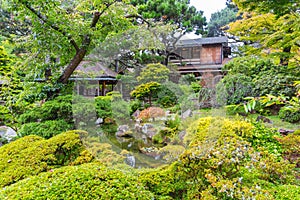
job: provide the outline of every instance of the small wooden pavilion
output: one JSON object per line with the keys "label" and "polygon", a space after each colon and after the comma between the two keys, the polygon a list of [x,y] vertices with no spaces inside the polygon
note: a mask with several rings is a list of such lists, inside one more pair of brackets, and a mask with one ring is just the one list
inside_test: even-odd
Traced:
{"label": "small wooden pavilion", "polygon": [[116,80],[117,73],[110,69],[106,67],[100,62],[86,61],[82,61],[75,71],[73,75],[68,79],[75,82],[76,92],[78,95],[89,96],[104,96],[109,92],[113,91],[118,81]]}

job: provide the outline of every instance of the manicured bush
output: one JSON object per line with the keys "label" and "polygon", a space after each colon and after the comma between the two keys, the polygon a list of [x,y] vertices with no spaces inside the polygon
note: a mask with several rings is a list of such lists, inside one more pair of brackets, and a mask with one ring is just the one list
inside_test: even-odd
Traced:
{"label": "manicured bush", "polygon": [[59,96],[52,100],[48,101],[46,101],[41,107],[41,112],[40,110],[41,116],[41,120],[43,121],[50,120],[54,120],[63,119],[66,121],[71,123],[73,119],[72,112],[72,95],[66,95],[64,96]]}
{"label": "manicured bush", "polygon": [[112,110],[111,106],[112,96],[99,96],[95,98],[95,102],[96,106],[97,117],[102,118],[104,119],[108,117],[111,118],[112,116]]}
{"label": "manicured bush", "polygon": [[72,108],[74,121],[76,128],[83,126],[85,126],[88,124],[92,123],[94,124],[96,120],[96,115],[97,115],[95,106],[95,102],[94,99],[87,98],[82,96],[75,96],[73,102]]}
{"label": "manicured bush", "polygon": [[268,70],[270,71],[266,71],[260,72],[259,76],[258,76],[252,80],[254,84],[253,91],[253,96],[263,96],[269,94],[276,96],[278,96],[282,95],[290,97],[294,95],[296,91],[295,87],[293,87],[293,81],[297,80],[300,78],[294,76],[292,73],[286,73],[280,72],[273,70]]}
{"label": "manicured bush", "polygon": [[[72,95],[67,95],[63,96],[59,96],[52,100],[47,101],[40,106],[36,106],[25,112],[21,115],[19,116],[18,121],[22,124],[40,122],[45,122],[46,126],[47,129],[50,124],[49,121],[56,121],[56,120],[60,121],[64,121],[70,125],[70,127],[73,122],[72,103]],[[61,129],[63,130],[59,132],[65,131],[67,129]],[[60,129],[58,128],[58,130],[62,130]],[[42,128],[41,125],[40,128]],[[62,124],[61,122],[59,123]],[[31,126],[33,125],[28,125]],[[58,126],[61,127],[63,126]],[[47,131],[46,129],[44,130]]]}
{"label": "manicured bush", "polygon": [[279,112],[279,118],[283,120],[284,121],[286,121],[291,123],[295,123],[300,122],[300,109],[295,108],[291,108],[287,106],[288,107],[282,107]]}
{"label": "manicured bush", "polygon": [[36,135],[26,136],[15,141],[0,147],[0,188],[9,185],[27,177],[51,170],[60,166],[71,165],[76,161],[76,163],[80,164],[77,159],[81,156],[87,157],[86,162],[92,161],[92,156],[87,154],[83,155],[81,153],[85,149],[80,138],[88,134],[83,131],[68,131],[46,140]]}
{"label": "manicured bush", "polygon": [[272,193],[274,194],[274,198],[280,200],[293,200],[300,199],[300,186],[298,185],[279,185],[279,186],[272,188],[271,189]]}
{"label": "manicured bush", "polygon": [[233,104],[237,104],[243,101],[243,98],[250,96],[253,96],[253,89],[254,85],[251,78],[242,74],[235,74],[233,75],[228,75],[223,78],[217,85],[216,88],[217,96],[221,96],[222,98],[226,98],[226,101],[227,105]]}
{"label": "manicured bush", "polygon": [[162,108],[156,107],[150,107],[142,111],[141,112],[138,117],[138,118],[144,120],[142,121],[146,121],[150,119],[154,119],[159,117],[163,117],[165,116],[165,112]]}
{"label": "manicured bush", "polygon": [[131,115],[137,110],[142,110],[142,102],[140,100],[136,99],[135,100],[131,100],[130,103],[130,115]]}
{"label": "manicured bush", "polygon": [[23,136],[32,135],[37,135],[43,137],[47,139],[59,134],[62,132],[69,130],[73,128],[73,125],[70,124],[63,120],[49,120],[47,121],[41,122],[37,122],[27,123],[21,126],[20,130],[18,132],[19,135],[23,137]]}
{"label": "manicured bush", "polygon": [[112,115],[113,119],[117,121],[117,123],[122,124],[123,124],[129,121],[130,119],[130,106],[129,102],[125,101],[121,99],[117,99],[112,101]]}
{"label": "manicured bush", "polygon": [[292,134],[290,134],[284,137],[277,137],[277,139],[283,147],[283,153],[286,159],[290,161],[292,163],[296,164],[296,165],[299,169],[300,165],[300,136],[299,131],[300,130],[296,131]]}
{"label": "manicured bush", "polygon": [[269,192],[271,190],[265,185],[278,185],[282,184],[295,183],[294,166],[287,161],[275,154],[271,154],[264,150],[260,152],[253,148],[250,142],[256,137],[253,125],[247,122],[243,121],[209,117],[200,119],[194,122],[188,130],[184,139],[189,148],[181,156],[179,160],[179,165],[182,170],[178,171],[182,179],[186,179],[186,181],[190,183],[186,198],[189,199],[204,199],[208,198],[219,199],[246,199],[248,198],[265,199],[268,195],[272,200],[276,195]]}
{"label": "manicured bush", "polygon": [[139,176],[139,181],[148,188],[148,190],[155,194],[155,199],[184,199],[184,197],[189,186],[185,181],[184,179],[181,179],[180,175],[177,170],[178,168],[178,163],[175,162],[169,166],[155,169],[150,169],[142,171]]}
{"label": "manicured bush", "polygon": [[24,180],[8,187],[0,191],[0,198],[3,199],[55,199],[130,199],[140,199],[142,200],[153,199],[153,194],[147,190],[148,189],[139,183],[138,179],[128,174],[125,174],[120,171],[111,169],[104,167],[99,163],[93,163],[89,164],[85,164],[78,166],[70,166],[52,170]]}

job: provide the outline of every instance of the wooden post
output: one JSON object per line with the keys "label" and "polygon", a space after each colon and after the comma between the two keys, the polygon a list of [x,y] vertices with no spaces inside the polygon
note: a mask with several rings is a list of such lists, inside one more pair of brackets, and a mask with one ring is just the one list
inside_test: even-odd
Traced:
{"label": "wooden post", "polygon": [[104,80],[102,83],[102,95],[105,96],[106,84],[106,82]]}
{"label": "wooden post", "polygon": [[97,95],[100,96],[100,81],[98,79],[98,84]]}

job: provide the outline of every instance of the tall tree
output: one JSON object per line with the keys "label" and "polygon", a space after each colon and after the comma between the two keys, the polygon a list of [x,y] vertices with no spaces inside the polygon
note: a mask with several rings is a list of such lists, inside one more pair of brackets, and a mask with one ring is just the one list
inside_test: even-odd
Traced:
{"label": "tall tree", "polygon": [[195,7],[190,5],[190,0],[131,0],[132,4],[137,6],[139,14],[157,24],[155,27],[150,30],[152,34],[158,42],[165,47],[158,50],[160,51],[155,51],[155,53],[160,55],[163,59],[162,63],[168,67],[168,62],[170,54],[176,49],[175,44],[185,33],[194,32],[197,34],[205,34],[206,32],[204,28],[207,24],[206,19],[203,15],[203,11],[198,11]]}
{"label": "tall tree", "polygon": [[104,40],[108,35],[125,30],[133,25],[131,18],[137,16],[137,13],[133,6],[125,3],[125,1],[117,0],[50,0],[46,3],[42,0],[8,0],[10,9],[16,13],[15,17],[28,20],[30,21],[32,34],[26,37],[26,42],[27,54],[30,58],[27,63],[30,66],[44,70],[51,68],[52,72],[57,72],[57,82],[62,83],[66,83],[68,79],[79,64],[97,43]]}
{"label": "tall tree", "polygon": [[233,22],[237,20],[238,18],[237,13],[238,15],[238,9],[235,7],[229,6],[219,11],[212,14],[209,22],[207,26],[207,36],[210,37],[224,36],[225,34],[221,27],[223,27],[231,22]]}
{"label": "tall tree", "polygon": [[300,2],[292,0],[291,1],[275,0],[271,1],[263,0],[247,1],[249,0],[233,0],[237,5],[243,14],[243,19],[230,24],[230,28],[228,32],[234,35],[239,36],[241,40],[248,41],[246,44],[252,44],[252,46],[246,46],[247,52],[251,54],[256,53],[268,55],[277,58],[282,65],[298,66],[300,62],[300,57],[299,53],[300,49],[300,14],[298,10]]}
{"label": "tall tree", "polygon": [[139,13],[146,18],[152,19],[156,22],[162,22],[176,24],[178,29],[180,29],[186,32],[190,32],[194,31],[198,34],[204,34],[204,27],[206,24],[206,19],[203,15],[203,11],[198,11],[195,7],[190,5],[190,0],[131,0],[132,4],[138,6]]}

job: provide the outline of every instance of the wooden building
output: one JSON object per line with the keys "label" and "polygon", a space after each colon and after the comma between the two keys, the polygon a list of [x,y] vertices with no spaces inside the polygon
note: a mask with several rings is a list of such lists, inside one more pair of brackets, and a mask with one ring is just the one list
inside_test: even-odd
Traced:
{"label": "wooden building", "polygon": [[116,80],[117,73],[112,70],[108,68],[103,66],[103,64],[99,62],[87,61],[82,61],[78,67],[76,69],[74,73],[68,80],[75,81],[75,87],[76,93],[80,95],[93,97],[94,96],[104,96],[109,92],[113,91],[118,81]]}
{"label": "wooden building", "polygon": [[215,76],[222,75],[222,68],[225,63],[230,59],[228,57],[231,53],[230,47],[228,47],[228,37],[210,37],[208,38],[186,39],[179,40],[176,45],[176,49],[174,54],[170,58],[170,62],[178,66],[178,70],[180,74],[188,74],[193,73],[197,77],[201,76],[205,73],[210,73]]}

